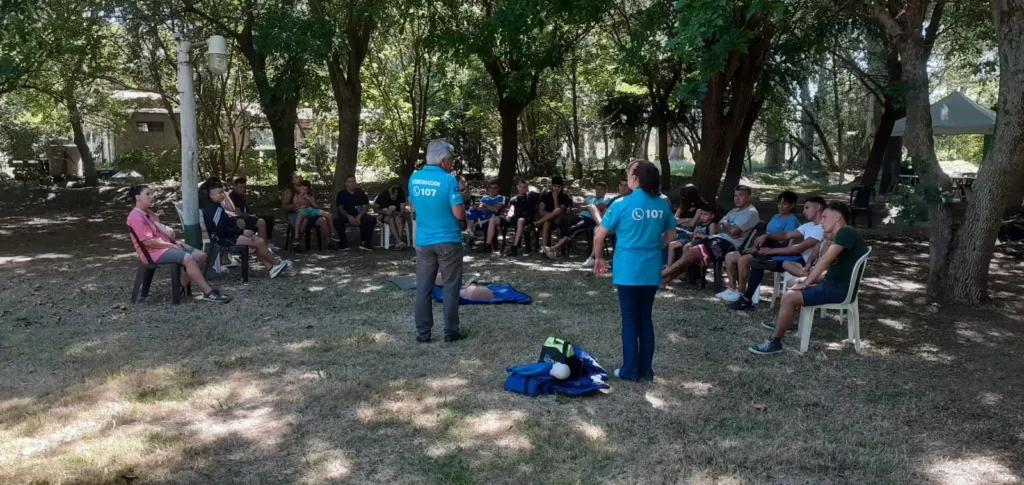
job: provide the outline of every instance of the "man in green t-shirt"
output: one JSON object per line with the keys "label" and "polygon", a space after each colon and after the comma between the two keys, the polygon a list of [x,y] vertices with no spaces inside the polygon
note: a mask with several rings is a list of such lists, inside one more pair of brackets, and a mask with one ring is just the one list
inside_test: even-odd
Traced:
{"label": "man in green t-shirt", "polygon": [[774,354],[782,351],[782,338],[793,323],[798,308],[806,306],[818,306],[828,304],[842,303],[846,299],[856,263],[867,251],[866,243],[860,234],[852,227],[847,225],[851,215],[849,206],[841,202],[831,202],[826,208],[822,216],[822,224],[825,234],[833,234],[833,243],[820,258],[806,278],[791,287],[783,297],[775,323],[767,322],[763,325],[773,330],[773,336],[762,343],[749,349],[753,354]]}

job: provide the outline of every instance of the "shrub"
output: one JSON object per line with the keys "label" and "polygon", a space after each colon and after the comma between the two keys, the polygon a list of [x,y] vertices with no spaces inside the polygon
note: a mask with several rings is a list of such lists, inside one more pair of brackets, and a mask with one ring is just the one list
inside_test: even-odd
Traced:
{"label": "shrub", "polygon": [[167,149],[151,147],[142,147],[120,154],[113,162],[112,167],[123,170],[134,170],[140,173],[149,181],[161,181],[180,178],[181,162],[181,155],[178,149]]}

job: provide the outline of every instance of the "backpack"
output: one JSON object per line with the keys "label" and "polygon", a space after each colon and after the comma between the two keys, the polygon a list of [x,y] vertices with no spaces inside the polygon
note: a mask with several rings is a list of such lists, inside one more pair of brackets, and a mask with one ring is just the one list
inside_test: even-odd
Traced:
{"label": "backpack", "polygon": [[548,337],[543,344],[538,362],[544,362],[551,363],[558,362],[567,365],[570,370],[569,380],[581,378],[583,363],[576,354],[572,343],[565,340],[553,337]]}

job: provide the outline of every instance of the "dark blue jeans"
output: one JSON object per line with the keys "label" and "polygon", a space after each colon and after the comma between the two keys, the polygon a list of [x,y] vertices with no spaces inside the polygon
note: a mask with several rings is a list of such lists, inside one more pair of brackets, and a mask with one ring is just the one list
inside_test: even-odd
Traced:
{"label": "dark blue jeans", "polygon": [[652,364],[653,360],[655,343],[652,316],[654,299],[658,286],[632,286],[618,285],[618,294],[622,323],[623,361],[619,377],[628,380],[653,379],[654,375]]}
{"label": "dark blue jeans", "polygon": [[[360,244],[366,247],[372,247],[373,234],[377,223],[377,219],[367,214],[362,216],[360,220]],[[349,243],[345,231],[345,227],[349,222],[347,218],[339,214],[334,219],[335,230],[339,240],[339,247],[344,248],[349,248]]]}

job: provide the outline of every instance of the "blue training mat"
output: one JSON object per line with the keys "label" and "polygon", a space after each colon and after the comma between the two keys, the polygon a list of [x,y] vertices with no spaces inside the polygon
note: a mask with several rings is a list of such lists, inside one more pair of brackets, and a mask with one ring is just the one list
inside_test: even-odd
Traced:
{"label": "blue training mat", "polygon": [[[483,304],[502,304],[506,303],[527,304],[533,303],[531,297],[517,290],[507,283],[492,283],[485,286],[494,294],[494,298],[489,300],[471,300],[460,297],[460,305]],[[438,301],[443,301],[443,287],[435,285],[432,292],[434,299]]]}

